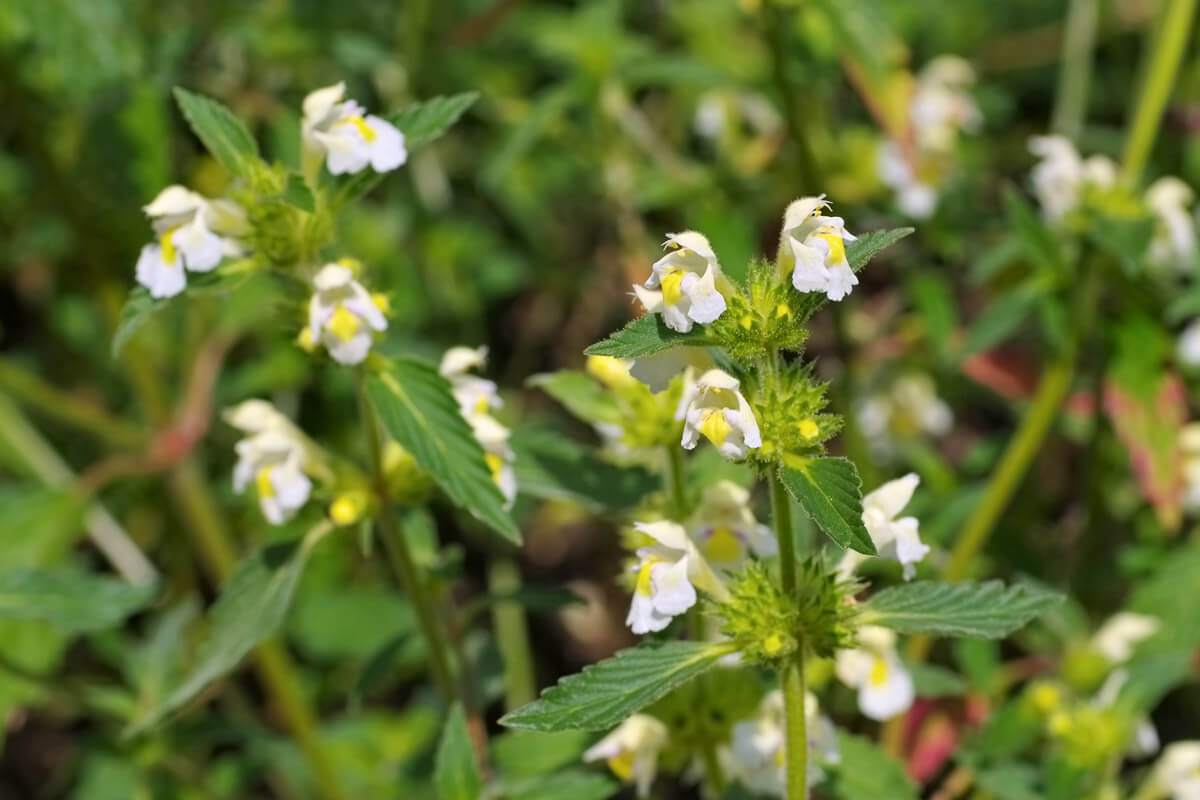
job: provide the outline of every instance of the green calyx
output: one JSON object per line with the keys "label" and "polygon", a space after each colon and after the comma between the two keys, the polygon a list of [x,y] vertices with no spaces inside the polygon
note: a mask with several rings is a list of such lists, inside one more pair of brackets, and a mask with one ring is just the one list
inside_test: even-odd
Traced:
{"label": "green calyx", "polygon": [[805,323],[812,309],[804,296],[794,290],[786,280],[781,280],[773,265],[764,261],[756,261],[750,265],[750,271],[745,286],[726,294],[727,310],[711,327],[712,335],[734,359],[746,363],[753,363],[782,350],[798,351],[802,349],[808,334]]}
{"label": "green calyx", "polygon": [[764,466],[775,464],[786,454],[804,456],[821,455],[824,451],[824,443],[842,428],[842,418],[837,415],[821,413],[826,404],[825,392],[828,384],[814,381],[809,366],[797,364],[782,365],[776,371],[759,374],[750,384],[751,399],[759,424],[763,445],[752,453],[752,458]]}

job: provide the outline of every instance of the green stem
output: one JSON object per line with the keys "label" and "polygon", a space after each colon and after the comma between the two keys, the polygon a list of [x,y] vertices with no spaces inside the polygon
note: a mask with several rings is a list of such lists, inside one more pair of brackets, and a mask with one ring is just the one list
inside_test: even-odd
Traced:
{"label": "green stem", "polygon": [[110,414],[105,409],[58,389],[7,359],[0,359],[0,389],[7,391],[30,407],[47,416],[93,434],[114,447],[137,447],[144,443],[147,433],[138,426]]}
{"label": "green stem", "polygon": [[805,667],[802,642],[793,661],[784,667],[781,677],[781,683],[784,699],[786,732],[787,800],[804,800],[807,796],[807,758],[808,754],[805,700]]}
{"label": "green stem", "polygon": [[776,4],[769,4],[765,16],[767,28],[766,32],[772,60],[772,79],[779,94],[788,133],[796,152],[800,182],[800,193],[817,194],[821,190],[819,173],[804,123],[798,112],[796,100],[800,93],[791,80],[787,67],[788,56],[791,51],[789,36],[793,22],[790,12]]}
{"label": "green stem", "polygon": [[687,514],[683,456],[681,447],[676,444],[666,446],[665,450],[666,460],[666,481],[672,517],[681,523]]}
{"label": "green stem", "polygon": [[448,639],[438,617],[428,590],[402,530],[396,524],[383,465],[383,447],[376,415],[366,396],[364,371],[360,369],[356,377],[356,387],[361,423],[364,430],[375,491],[381,504],[375,522],[389,560],[403,588],[413,605],[426,643],[434,680],[447,703],[454,703],[458,698],[450,663]]}
{"label": "green stem", "polygon": [[[320,740],[316,715],[297,676],[295,667],[286,651],[276,638],[261,643],[253,653],[255,667],[272,703],[303,753],[317,783],[320,796],[326,800],[346,800],[347,796],[340,785],[336,772]],[[235,569],[237,558],[230,534],[225,525],[214,499],[194,462],[188,459],[175,468],[170,476],[169,485],[177,505],[184,518],[207,573],[215,584],[224,584]]]}
{"label": "green stem", "polygon": [[1070,0],[1062,48],[1062,60],[1051,124],[1052,131],[1077,141],[1082,130],[1086,110],[1093,51],[1099,18],[1099,0]]}
{"label": "green stem", "polygon": [[780,565],[781,585],[786,594],[795,596],[797,588],[796,565],[796,553],[789,495],[779,479],[776,467],[770,474],[770,498],[773,522],[778,542]]}
{"label": "green stem", "polygon": [[[492,606],[493,627],[504,666],[505,708],[510,711],[534,701],[536,695],[536,684],[527,622],[523,608],[517,602],[495,601]],[[496,597],[513,594],[520,589],[522,581],[518,563],[511,557],[497,556],[490,563],[488,569],[489,592]]]}
{"label": "green stem", "polygon": [[1197,0],[1167,0],[1153,44],[1147,52],[1148,65],[1137,103],[1128,131],[1122,164],[1122,177],[1128,185],[1135,183],[1143,170],[1158,132],[1161,118],[1168,102],[1189,37],[1192,33]]}
{"label": "green stem", "polygon": [[702,741],[700,750],[709,786],[715,796],[723,796],[726,788],[726,782],[724,772],[720,764],[717,752],[717,742],[714,737],[706,736]]}

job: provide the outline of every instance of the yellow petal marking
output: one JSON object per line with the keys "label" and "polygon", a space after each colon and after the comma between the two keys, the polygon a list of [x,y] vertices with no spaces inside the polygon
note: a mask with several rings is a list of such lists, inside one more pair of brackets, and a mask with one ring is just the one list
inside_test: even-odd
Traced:
{"label": "yellow petal marking", "polygon": [[165,264],[170,265],[174,264],[178,255],[178,250],[173,241],[173,236],[177,233],[181,226],[177,226],[167,230],[160,239],[162,260]]}
{"label": "yellow petal marking", "polygon": [[349,124],[354,126],[363,138],[365,142],[370,143],[374,141],[377,137],[376,133],[366,122],[362,116],[352,116],[339,121],[337,124],[342,125]]}
{"label": "yellow petal marking", "polygon": [[682,297],[681,284],[685,274],[681,271],[674,271],[664,275],[661,279],[661,285],[664,302],[668,305],[673,306],[677,304]]}
{"label": "yellow petal marking", "polygon": [[868,679],[871,685],[877,687],[884,685],[888,679],[889,671],[887,662],[882,658],[876,658],[872,666]]}
{"label": "yellow petal marking", "polygon": [[499,483],[501,474],[505,464],[502,457],[493,453],[485,453],[485,461],[491,473],[494,482]]}
{"label": "yellow petal marking", "polygon": [[355,336],[361,325],[359,318],[343,306],[339,305],[326,325],[327,330],[343,342],[348,342]]}
{"label": "yellow petal marking", "polygon": [[650,556],[643,561],[638,570],[635,587],[636,594],[646,597],[652,596],[651,575],[651,568],[662,560],[658,558]]}
{"label": "yellow petal marking", "polygon": [[275,490],[271,481],[270,468],[263,467],[256,473],[256,487],[258,495],[263,498],[269,498],[275,496]]}
{"label": "yellow petal marking", "polygon": [[714,529],[704,545],[704,555],[711,561],[719,564],[736,563],[743,555],[743,548],[740,539],[727,527],[722,526]]}
{"label": "yellow petal marking", "polygon": [[708,411],[698,430],[716,446],[721,446],[732,431],[732,428],[726,419],[722,409],[712,409]]}
{"label": "yellow petal marking", "polygon": [[829,246],[830,254],[828,259],[829,263],[839,264],[846,261],[846,257],[843,238],[835,232],[829,231],[825,231],[815,234],[820,238],[824,240]]}
{"label": "yellow petal marking", "polygon": [[622,749],[617,756],[608,759],[607,763],[612,772],[622,781],[629,781],[633,775],[634,755],[632,751]]}

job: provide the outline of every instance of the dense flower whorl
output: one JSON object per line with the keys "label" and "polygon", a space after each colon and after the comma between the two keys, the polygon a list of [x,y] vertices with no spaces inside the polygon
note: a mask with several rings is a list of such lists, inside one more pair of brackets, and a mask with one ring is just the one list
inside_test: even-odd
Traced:
{"label": "dense flower whorl", "polygon": [[685,421],[681,444],[686,449],[694,449],[701,434],[708,439],[725,458],[733,460],[744,458],[750,449],[761,447],[762,443],[758,423],[753,410],[739,389],[740,381],[719,369],[712,369],[702,375],[683,392],[675,419]]}
{"label": "dense flower whorl", "polygon": [[884,627],[864,626],[858,630],[859,648],[837,651],[835,669],[837,676],[845,685],[858,690],[858,703],[863,714],[872,719],[883,721],[902,713],[910,707],[916,695],[912,677],[901,661],[895,649],[896,637],[894,632]]}
{"label": "dense flower whorl", "polygon": [[187,281],[185,271],[206,272],[215,268],[224,257],[238,255],[242,251],[233,236],[246,233],[245,215],[241,208],[229,201],[209,199],[182,186],[173,185],[166,188],[143,209],[152,222],[157,240],[142,247],[135,269],[136,278],[154,298],[170,297],[184,290]]}
{"label": "dense flower whorl", "polygon": [[707,239],[696,231],[669,234],[663,246],[668,252],[652,265],[652,273],[643,285],[633,285],[634,293],[647,312],[661,314],[664,322],[673,330],[685,333],[690,331],[695,323],[706,324],[713,322],[726,310],[727,304],[717,285],[721,275],[717,258]]}
{"label": "dense flower whorl", "polygon": [[803,197],[792,202],[785,211],[781,237],[792,259],[792,285],[799,292],[824,292],[830,300],[839,301],[851,293],[858,280],[848,262],[845,250],[845,242],[853,241],[856,237],[845,230],[844,221],[839,217],[825,216],[820,212],[830,206],[823,195],[813,197]]}
{"label": "dense flower whorl", "polygon": [[636,635],[663,630],[674,617],[684,613],[697,602],[697,587],[721,601],[728,600],[728,592],[681,525],[664,520],[650,523],[636,522],[634,528],[650,537],[656,543],[637,549],[638,562],[633,569],[636,576],[634,592],[626,623]]}
{"label": "dense flower whorl", "polygon": [[315,290],[310,302],[307,334],[312,343],[323,345],[333,359],[344,364],[358,364],[366,358],[374,339],[374,333],[387,329],[387,322],[383,312],[361,284],[355,280],[353,270],[344,263],[331,263],[324,266],[313,279]]}
{"label": "dense flower whorl", "polygon": [[615,775],[623,781],[635,783],[639,797],[647,797],[656,773],[659,755],[668,743],[668,731],[665,725],[654,717],[644,714],[634,714],[613,731],[582,754],[586,762],[604,760]]}
{"label": "dense flower whorl", "polygon": [[335,175],[358,172],[370,165],[377,173],[393,170],[404,164],[407,158],[404,135],[390,123],[375,115],[365,115],[365,109],[352,99],[343,100],[345,89],[344,81],[331,86],[316,90],[308,95],[303,103],[302,137],[307,151],[325,155],[325,162],[330,172]]}

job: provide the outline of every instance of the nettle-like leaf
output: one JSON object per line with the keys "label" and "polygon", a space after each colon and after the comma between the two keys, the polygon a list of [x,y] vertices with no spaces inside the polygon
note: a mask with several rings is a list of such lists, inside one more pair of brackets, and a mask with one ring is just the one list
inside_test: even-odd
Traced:
{"label": "nettle-like leaf", "polygon": [[482,786],[482,779],[476,759],[462,704],[454,704],[447,719],[435,758],[434,782],[441,800],[478,800]]}
{"label": "nettle-like leaf", "polygon": [[1104,385],[1104,408],[1120,440],[1128,452],[1134,474],[1145,497],[1153,507],[1160,524],[1168,531],[1177,531],[1182,521],[1182,500],[1185,489],[1183,454],[1179,445],[1179,433],[1186,420],[1187,412],[1186,390],[1180,378],[1172,373],[1161,373],[1149,387],[1141,388],[1122,383],[1119,376],[1107,378]]}
{"label": "nettle-like leaf", "polygon": [[981,583],[970,581],[957,583],[921,581],[884,589],[862,604],[859,619],[861,623],[884,626],[906,634],[928,634],[963,637],[1000,638],[1020,628],[1063,600],[1063,595],[1031,584],[1017,584],[1006,587],[1000,580]]}
{"label": "nettle-like leaf", "polygon": [[870,555],[876,554],[876,549],[862,521],[862,503],[861,480],[853,463],[841,457],[808,458],[789,458],[786,467],[780,469],[779,477],[789,492],[816,523],[839,545]]}
{"label": "nettle-like leaf", "polygon": [[860,235],[853,241],[846,244],[845,248],[847,261],[853,271],[858,272],[873,258],[885,249],[913,233],[915,230],[912,226],[892,229],[873,231]]}
{"label": "nettle-like leaf", "polygon": [[648,356],[676,346],[686,345],[703,346],[714,344],[709,338],[705,326],[695,326],[689,333],[680,333],[669,328],[659,314],[646,314],[628,323],[625,327],[603,340],[592,345],[585,350],[585,354],[621,358],[638,358]]}
{"label": "nettle-like leaf", "polygon": [[142,608],[154,597],[158,588],[156,584],[134,585],[120,579],[74,571],[44,571],[28,569],[17,569],[0,573],[0,619],[34,619],[41,620],[68,634],[91,632],[115,627]]}
{"label": "nettle-like leaf", "polygon": [[278,631],[289,609],[299,579],[312,549],[329,529],[322,524],[301,539],[269,545],[252,554],[239,563],[209,613],[209,636],[191,670],[168,695],[165,701],[131,726],[130,734],[146,730],[189,702],[215,681],[233,670],[254,647]]}
{"label": "nettle-like leaf", "polygon": [[[449,96],[438,96],[426,101],[413,104],[403,110],[385,115],[385,119],[394,125],[405,135],[405,146],[409,153],[439,138],[478,100],[478,92],[467,92]],[[333,201],[334,207],[338,207],[368,192],[382,180],[383,176],[369,168],[339,180]]]}
{"label": "nettle-like leaf", "polygon": [[509,727],[545,731],[572,730],[604,730],[614,727],[639,710],[661,698],[673,689],[703,674],[723,656],[733,651],[734,645],[728,642],[716,643],[672,641],[664,643],[645,643],[637,647],[621,651],[611,658],[587,667],[580,673],[564,678],[556,685],[544,691],[539,699],[504,716],[499,722]]}
{"label": "nettle-like leaf", "polygon": [[841,760],[833,767],[833,796],[841,800],[917,800],[919,794],[916,787],[905,771],[904,765],[891,757],[868,739],[838,730],[838,748]]}
{"label": "nettle-like leaf", "polygon": [[367,383],[367,394],[388,434],[411,453],[417,464],[431,476],[454,502],[511,542],[520,543],[521,535],[514,521],[504,509],[504,499],[492,478],[481,447],[459,409],[448,382],[431,364],[415,359],[401,358],[393,361],[390,371],[372,376]]}
{"label": "nettle-like leaf", "polygon": [[230,174],[247,179],[251,177],[253,165],[260,159],[257,144],[246,126],[224,105],[212,99],[176,87],[174,91],[175,97],[192,130],[210,153]]}

